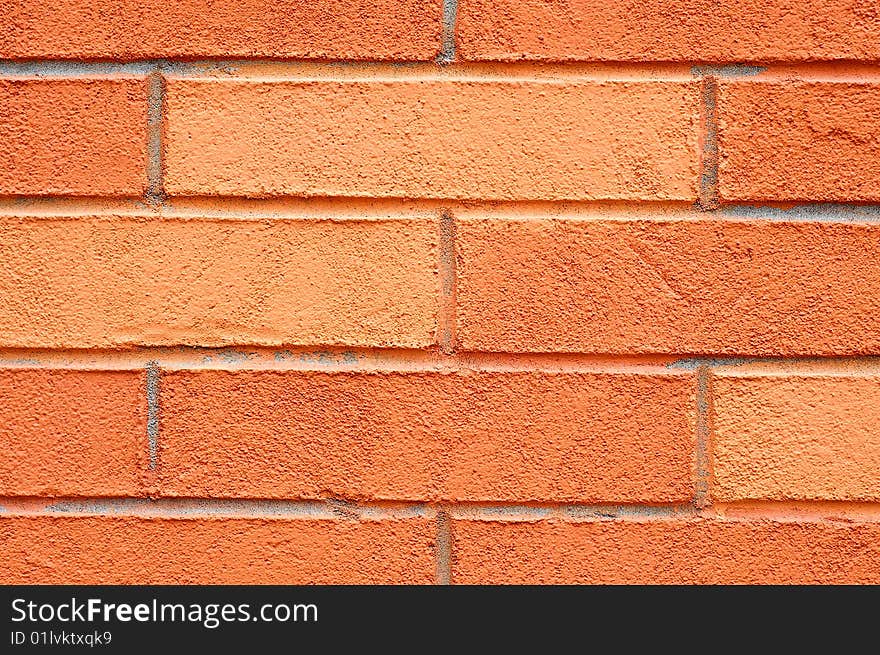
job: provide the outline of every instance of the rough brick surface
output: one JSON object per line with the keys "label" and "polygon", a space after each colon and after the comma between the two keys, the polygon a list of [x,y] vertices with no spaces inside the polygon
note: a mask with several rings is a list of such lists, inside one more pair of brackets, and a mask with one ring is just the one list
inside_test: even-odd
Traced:
{"label": "rough brick surface", "polygon": [[722,200],[735,201],[763,200],[829,202],[880,201],[880,86],[874,83],[785,81],[780,83],[726,82],[720,84],[718,104],[720,162],[719,187]]}
{"label": "rough brick surface", "polygon": [[0,25],[0,553],[0,583],[446,583],[637,583],[880,583],[880,209],[880,12],[876,1],[590,0],[6,0]]}
{"label": "rough brick surface", "polygon": [[552,351],[632,353],[833,354],[880,352],[880,251],[874,246],[880,232],[874,225],[713,221],[583,221],[466,219],[458,222],[458,339],[463,349],[498,351]]}
{"label": "rough brick surface", "polygon": [[802,375],[780,373],[775,375],[747,376],[720,376],[713,379],[714,418],[713,422],[714,462],[713,496],[719,500],[765,499],[778,500],[846,500],[879,501],[880,494],[880,378],[873,376],[846,377],[827,375]]}
{"label": "rough brick surface", "polygon": [[508,373],[368,373],[176,371],[163,375],[161,406],[161,491],[177,495],[312,498],[328,496],[407,500],[578,501],[604,499],[634,502],[686,501],[692,494],[693,401],[694,383],[691,375],[631,375]]}
{"label": "rough brick surface", "polygon": [[785,0],[745,3],[732,0],[647,0],[639,3],[614,0],[573,0],[562,2],[540,0],[458,0],[458,53],[465,60],[572,60],[726,62],[808,61],[827,59],[880,59],[880,15],[873,0],[830,0],[819,3]]}
{"label": "rough brick surface", "polygon": [[227,194],[249,195],[352,196],[482,199],[608,199],[695,200],[699,109],[699,85],[691,82],[608,82],[396,81],[226,82],[181,79],[169,82],[167,100],[167,191],[172,194],[195,195]]}
{"label": "rough brick surface", "polygon": [[317,584],[433,583],[434,574],[434,525],[426,520],[348,521],[296,519],[248,519],[214,518],[187,519],[83,516],[77,517],[18,516],[0,515],[0,547],[7,561],[0,569],[1,584]]}
{"label": "rough brick surface", "polygon": [[297,0],[185,0],[177,2],[155,2],[148,0],[12,0],[0,32],[0,58],[116,58],[127,59],[165,57],[280,57],[343,59],[433,59],[440,47],[441,5],[433,0],[323,0],[314,3]]}
{"label": "rough brick surface", "polygon": [[223,345],[228,344],[315,344],[423,346],[433,343],[436,320],[436,222],[430,221],[187,220],[110,217],[55,219],[11,218],[0,220],[0,345],[20,347],[106,347],[143,344]]}
{"label": "rough brick surface", "polygon": [[144,373],[137,371],[92,371],[29,369],[0,369],[0,442],[4,451],[0,463],[0,494],[12,496],[103,496],[138,495],[140,478],[146,466],[147,414]]}
{"label": "rough brick surface", "polygon": [[511,584],[821,584],[865,583],[878,584],[880,576],[876,563],[880,557],[880,524],[873,523],[677,520],[650,520],[646,521],[530,522],[526,523],[461,521],[453,522],[452,580],[456,583]]}
{"label": "rough brick surface", "polygon": [[74,80],[38,79],[0,79],[0,144],[0,194],[35,195],[63,194],[82,195],[141,195],[147,187],[147,83],[142,79],[78,79]]}

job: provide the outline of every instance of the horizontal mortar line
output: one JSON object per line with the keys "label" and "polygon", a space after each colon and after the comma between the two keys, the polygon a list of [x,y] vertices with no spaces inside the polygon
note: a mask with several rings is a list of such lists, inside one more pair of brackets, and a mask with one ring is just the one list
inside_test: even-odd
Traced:
{"label": "horizontal mortar line", "polygon": [[64,498],[0,497],[0,516],[13,517],[51,516],[90,517],[99,516],[161,518],[219,518],[368,520],[435,519],[441,510],[456,520],[528,522],[546,520],[573,522],[614,521],[671,521],[690,520],[806,522],[880,522],[880,502],[808,501],[764,501],[718,504],[699,510],[690,505],[676,504],[601,503],[452,501],[436,502],[390,501],[354,501],[341,499],[309,500],[194,498],[112,498],[96,497]]}
{"label": "horizontal mortar line", "polygon": [[23,61],[0,60],[0,77],[41,77],[45,78],[143,76],[158,68],[167,77],[222,79],[317,81],[361,81],[452,80],[470,81],[516,79],[530,79],[547,82],[555,79],[640,80],[685,81],[695,79],[693,64],[654,62],[582,62],[560,63],[538,62],[457,62],[415,61],[411,62],[318,60],[310,59],[209,59],[150,59],[110,62],[39,59]]}
{"label": "horizontal mortar line", "polygon": [[784,373],[823,376],[829,375],[833,376],[876,375],[880,370],[880,355],[859,355],[795,356],[692,356],[677,358],[669,364],[667,368],[695,371],[702,367],[706,367],[716,374],[752,376],[753,375],[773,375]]}
{"label": "horizontal mortar line", "polygon": [[18,60],[0,59],[0,77],[47,77],[51,78],[125,76],[145,76],[159,67],[161,60],[102,61],[87,61],[56,59],[40,59]]}
{"label": "horizontal mortar line", "polygon": [[0,349],[0,368],[47,368],[97,370],[140,370],[153,361],[164,370],[268,370],[429,372],[480,371],[573,371],[666,373],[673,374],[687,372],[669,368],[675,358],[664,356],[535,353],[531,354],[460,352],[450,355],[443,354],[435,347],[431,349],[332,347],[167,347],[162,346],[120,350],[58,349]]}
{"label": "horizontal mortar line", "polygon": [[156,211],[152,205],[148,205],[145,201],[144,195],[127,195],[123,194],[110,196],[70,193],[34,194],[4,193],[0,190],[0,211],[8,213],[17,209],[31,209],[35,211],[48,210],[60,207],[90,207],[95,209],[110,208],[119,211],[127,210],[132,211]]}
{"label": "horizontal mortar line", "polygon": [[340,500],[309,501],[303,500],[192,498],[71,498],[59,499],[37,498],[8,498],[0,498],[0,514],[22,515],[26,516],[43,515],[167,517],[270,518],[332,519],[384,519],[429,518],[433,517],[433,510],[423,503],[389,502],[379,502],[364,504]]}
{"label": "horizontal mortar line", "polygon": [[[676,518],[710,518],[728,519],[760,517],[765,518],[796,518],[800,516],[810,516],[818,518],[834,518],[863,517],[880,519],[880,501],[760,501],[714,504],[700,510],[690,503],[674,502],[595,502],[535,501],[523,502],[501,501],[464,501],[448,500],[442,505],[452,518],[491,520],[537,520],[546,518],[570,520],[625,519],[642,520]],[[429,507],[434,507],[435,503],[425,503]]]}
{"label": "horizontal mortar line", "polygon": [[317,346],[241,346],[219,347],[182,346],[143,346],[114,349],[58,348],[0,348],[0,368],[100,370],[141,370],[153,362],[164,370],[191,370],[344,371],[433,372],[447,373],[457,371],[627,373],[652,374],[689,374],[704,366],[732,374],[738,371],[748,375],[786,371],[833,375],[874,374],[880,370],[880,355],[819,356],[708,356],[657,353],[653,354],[536,352],[532,353],[458,351],[450,355],[440,352],[436,346],[428,349]]}
{"label": "horizontal mortar line", "polygon": [[556,200],[477,200],[382,198],[359,196],[282,196],[263,198],[224,195],[210,196],[168,196],[161,206],[147,205],[142,199],[92,198],[77,196],[29,197],[0,195],[0,216],[24,217],[32,215],[38,217],[125,216],[155,218],[255,219],[326,218],[336,219],[395,218],[427,218],[435,220],[443,213],[453,213],[457,218],[492,217],[529,220],[551,218],[619,218],[623,220],[633,217],[649,219],[658,216],[703,220],[707,214],[694,208],[693,203],[686,201]]}
{"label": "horizontal mortar line", "polygon": [[720,208],[707,214],[727,219],[746,221],[759,220],[777,222],[802,222],[871,224],[880,223],[880,204],[870,203],[724,203]]}
{"label": "horizontal mortar line", "polygon": [[594,504],[555,502],[509,503],[457,502],[446,505],[447,512],[451,518],[461,520],[520,521],[531,521],[548,519],[575,520],[617,519],[645,520],[695,516],[696,510],[691,505],[673,504],[636,504],[604,503]]}
{"label": "horizontal mortar line", "polygon": [[601,216],[641,216],[648,217],[658,214],[666,215],[699,217],[700,213],[690,201],[562,200],[502,200],[439,198],[377,198],[365,196],[324,196],[308,197],[284,196],[260,199],[237,196],[170,196],[164,211],[166,215],[202,215],[206,212],[219,216],[239,213],[243,215],[282,215],[294,213],[304,215],[317,211],[340,214],[364,211],[384,216],[398,213],[407,215],[422,214],[436,218],[438,214],[452,213],[454,217],[466,218],[472,215],[535,218],[577,216],[582,214]]}
{"label": "horizontal mortar line", "polygon": [[42,218],[123,217],[157,219],[260,220],[362,220],[423,219],[438,220],[440,212],[451,203],[440,201],[344,197],[328,197],[306,198],[294,196],[262,199],[233,196],[201,197],[166,197],[162,205],[146,204],[143,199],[129,200],[110,197],[90,198],[69,196],[43,197],[0,197],[0,217],[31,217]]}
{"label": "horizontal mortar line", "polygon": [[692,74],[701,77],[712,76],[723,80],[730,79],[761,82],[816,81],[844,82],[875,81],[880,75],[880,62],[867,60],[827,60],[825,61],[733,63],[711,64],[697,64],[692,66]]}
{"label": "horizontal mortar line", "polygon": [[170,196],[162,206],[148,205],[141,199],[70,196],[40,197],[0,196],[0,217],[74,219],[86,217],[121,217],[184,220],[246,221],[289,220],[371,221],[382,220],[438,220],[442,213],[451,213],[455,219],[466,220],[492,219],[517,221],[560,220],[587,221],[661,221],[862,224],[868,225],[880,223],[880,203],[726,203],[716,210],[701,211],[688,201],[542,201],[530,200],[512,201],[382,198],[325,196],[315,197],[282,196],[270,198],[250,198],[239,196]]}
{"label": "horizontal mortar line", "polygon": [[790,78],[857,80],[880,77],[880,62],[871,60],[779,61],[738,62],[734,61],[705,62],[697,61],[584,60],[554,61],[547,60],[437,61],[350,60],[302,58],[267,58],[156,57],[124,60],[93,60],[38,58],[16,60],[0,59],[0,77],[69,77],[142,76],[157,68],[170,77],[232,77],[278,79],[291,78],[396,80],[429,76],[438,79],[503,79],[507,77],[545,79],[554,77],[608,80],[613,79],[629,80],[634,79],[686,80],[709,75],[732,79],[784,80]]}

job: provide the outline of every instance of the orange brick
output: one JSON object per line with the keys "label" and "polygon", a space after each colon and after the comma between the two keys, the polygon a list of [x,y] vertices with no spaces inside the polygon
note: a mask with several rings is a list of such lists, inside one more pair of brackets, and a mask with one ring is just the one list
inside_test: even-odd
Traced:
{"label": "orange brick", "polygon": [[773,500],[843,500],[880,501],[880,378],[874,376],[848,377],[837,375],[801,375],[780,373],[776,375],[721,375],[712,381],[714,410],[713,431],[714,477],[712,496],[718,500],[768,499]]}
{"label": "orange brick", "polygon": [[162,493],[184,496],[306,498],[330,496],[398,500],[685,501],[692,496],[694,381],[690,375],[491,372],[331,373],[308,371],[175,371],[163,375],[160,426],[160,473]]}
{"label": "orange brick", "polygon": [[84,79],[70,80],[0,79],[0,144],[0,194],[38,195],[53,194],[139,196],[145,191],[147,183],[147,86],[143,79]]}
{"label": "orange brick", "polygon": [[0,460],[0,495],[11,496],[109,496],[138,495],[140,477],[146,466],[147,448],[145,374],[138,371],[93,371],[26,369],[0,369],[0,441],[3,445],[3,456]]}
{"label": "orange brick", "polygon": [[636,220],[628,221],[574,220],[523,221],[468,219],[458,223],[458,339],[465,350],[627,353],[831,354],[880,353],[880,251],[876,246],[880,231],[877,225],[746,221]]}
{"label": "orange brick", "polygon": [[545,0],[458,0],[458,55],[467,60],[505,60],[528,59],[548,60],[673,61],[810,61],[820,59],[878,59],[880,55],[880,25],[874,0],[827,0],[819,4],[783,0],[739,2],[732,0],[647,0],[639,2],[596,0],[573,0],[559,3]]}
{"label": "orange brick", "polygon": [[433,582],[435,566],[433,553],[435,524],[423,519],[360,522],[311,519],[174,518],[17,516],[0,514],[0,548],[4,553],[5,564],[0,570],[1,584],[425,584]]}
{"label": "orange brick", "polygon": [[720,84],[718,105],[720,161],[719,188],[722,199],[732,201],[761,200],[820,201],[878,201],[880,195],[880,85],[867,83],[791,82],[782,83],[726,82]]}
{"label": "orange brick", "polygon": [[281,57],[348,59],[433,59],[440,48],[441,4],[432,0],[323,0],[314,3],[295,0],[187,0],[161,3],[150,0],[12,0],[4,23],[0,27],[0,58],[108,58],[123,59],[165,57]]}
{"label": "orange brick", "polygon": [[169,81],[167,97],[166,188],[172,194],[199,195],[207,194],[509,199],[616,199],[693,200],[696,196],[699,89],[696,82],[450,81],[408,79],[364,81],[217,81],[181,79]]}
{"label": "orange brick", "polygon": [[452,583],[471,584],[834,584],[880,582],[880,523],[861,523],[682,520],[645,520],[641,521],[531,522],[498,522],[454,521],[453,526]]}
{"label": "orange brick", "polygon": [[421,347],[433,343],[438,301],[435,246],[437,227],[434,221],[199,220],[122,217],[60,219],[16,217],[0,220],[0,345],[20,347],[111,347],[123,345],[324,344]]}

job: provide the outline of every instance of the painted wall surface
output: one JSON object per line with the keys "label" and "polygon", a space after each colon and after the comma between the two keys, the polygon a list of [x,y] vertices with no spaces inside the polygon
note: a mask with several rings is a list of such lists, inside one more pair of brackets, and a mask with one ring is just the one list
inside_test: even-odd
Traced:
{"label": "painted wall surface", "polygon": [[177,0],[13,0],[0,27],[0,516],[1,583],[880,583],[880,203],[880,13],[874,0],[639,0]]}

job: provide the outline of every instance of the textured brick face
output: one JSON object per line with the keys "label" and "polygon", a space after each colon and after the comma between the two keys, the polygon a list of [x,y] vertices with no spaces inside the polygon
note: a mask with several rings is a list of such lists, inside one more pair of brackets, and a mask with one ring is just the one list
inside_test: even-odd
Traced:
{"label": "textured brick face", "polygon": [[162,381],[162,491],[181,496],[312,498],[330,496],[397,500],[686,502],[691,493],[691,456],[693,427],[693,379],[687,375],[613,375],[510,373],[298,373],[205,371],[168,373]]}
{"label": "textured brick face", "polygon": [[196,195],[216,194],[542,200],[628,199],[695,200],[699,89],[695,83],[489,82],[409,81],[263,83],[174,80],[169,84],[167,103],[167,189],[171,194]]}
{"label": "textured brick face", "polygon": [[70,80],[0,79],[0,105],[3,109],[0,119],[0,193],[26,195],[70,194],[75,195],[141,195],[147,186],[147,85],[145,81],[124,79]]}
{"label": "textured brick face", "polygon": [[719,178],[721,197],[727,200],[779,200],[831,202],[876,201],[880,198],[880,102],[880,85],[867,83],[791,82],[779,83],[729,82],[720,85],[719,106],[721,164]]}
{"label": "textured brick face", "polygon": [[436,227],[432,222],[235,221],[136,219],[110,217],[58,220],[21,218],[0,219],[0,269],[4,273],[0,282],[0,344],[15,347],[109,347],[123,345],[155,345],[298,344],[426,346],[434,341],[436,305]]}
{"label": "textured brick face", "polygon": [[819,522],[651,520],[638,521],[542,522],[533,523],[455,522],[452,579],[457,583],[524,584],[845,584],[877,584],[880,576],[875,563],[880,555],[880,528],[876,523],[846,524]]}
{"label": "textured brick face", "polygon": [[146,466],[147,412],[143,373],[136,371],[55,371],[32,369],[0,369],[0,441],[3,445],[4,456],[0,462],[0,493],[6,496],[116,496],[139,495],[141,476]]}
{"label": "textured brick face", "polygon": [[291,57],[339,59],[433,59],[439,48],[441,6],[428,0],[323,0],[319,2],[302,2],[298,0],[187,0],[169,3],[146,0],[12,0],[0,34],[0,57],[16,59],[37,58],[118,58],[127,59],[165,57]]}
{"label": "textured brick face", "polygon": [[721,376],[714,380],[714,456],[715,484],[713,492],[720,500],[766,499],[880,501],[880,378],[873,376],[848,377],[787,375],[781,372],[771,376]]}
{"label": "textured brick face", "polygon": [[458,227],[458,336],[463,347],[470,350],[683,353],[820,354],[874,352],[878,347],[880,304],[880,253],[874,246],[880,232],[875,226],[713,221],[630,221],[624,222],[539,220],[513,221],[464,219]]}
{"label": "textured brick face", "polygon": [[0,583],[166,584],[427,583],[880,583],[880,49],[880,15],[875,0],[626,0],[6,0],[0,29]]}
{"label": "textured brick face", "polygon": [[644,61],[791,61],[825,59],[876,59],[880,53],[880,16],[873,0],[827,0],[820,3],[783,0],[744,3],[731,0],[651,0],[628,2],[621,0],[570,0],[562,3],[543,0],[458,0],[458,42],[461,55],[465,60],[510,60],[527,59],[557,61],[571,60]]}
{"label": "textured brick face", "polygon": [[[242,519],[177,519],[117,517],[0,517],[0,546],[8,559],[0,574],[0,583],[7,584],[280,584],[425,584],[433,579],[433,526],[424,520],[345,522],[329,520]],[[38,543],[32,541],[35,534],[42,535]]]}

